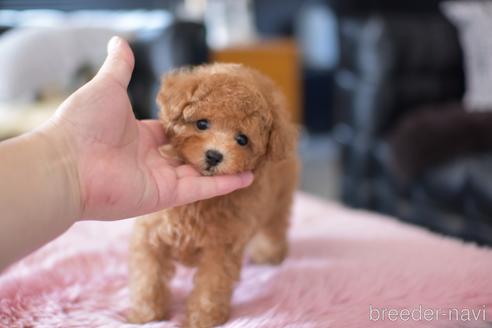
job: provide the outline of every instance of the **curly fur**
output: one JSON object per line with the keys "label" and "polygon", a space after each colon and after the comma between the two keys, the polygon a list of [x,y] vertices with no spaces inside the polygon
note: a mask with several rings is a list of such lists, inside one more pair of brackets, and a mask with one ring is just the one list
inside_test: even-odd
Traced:
{"label": "curly fur", "polygon": [[[132,311],[129,319],[134,322],[146,322],[165,319],[169,314],[171,299],[169,283],[175,271],[174,260],[198,268],[194,280],[195,286],[188,299],[186,325],[192,327],[209,327],[223,323],[228,320],[234,283],[239,279],[243,255],[247,248],[251,260],[257,263],[279,264],[287,255],[287,242],[286,237],[289,213],[297,180],[298,165],[295,151],[296,131],[288,119],[281,94],[271,81],[256,71],[239,65],[227,64],[212,64],[173,72],[164,78],[157,100],[161,108],[161,119],[171,146],[162,151],[169,153],[172,149],[173,156],[192,166],[204,175],[229,174],[252,170],[255,176],[253,184],[247,188],[227,195],[155,213],[139,219],[135,227],[131,244],[130,267],[130,288]],[[205,158],[205,152],[210,149],[219,150],[225,157],[217,167],[208,167]],[[196,121],[207,118],[211,127],[204,132],[196,128]],[[246,134],[250,142],[245,146],[239,146],[235,139],[238,133]]]}

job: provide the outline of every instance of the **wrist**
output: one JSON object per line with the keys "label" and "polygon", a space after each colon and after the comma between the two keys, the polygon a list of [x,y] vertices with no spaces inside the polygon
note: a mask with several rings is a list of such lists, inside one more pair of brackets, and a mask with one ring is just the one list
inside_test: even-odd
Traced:
{"label": "wrist", "polygon": [[34,131],[30,137],[38,150],[37,152],[43,157],[42,168],[47,177],[51,177],[49,184],[51,190],[59,195],[60,209],[65,213],[66,217],[70,224],[81,218],[83,208],[80,189],[80,181],[79,177],[76,144],[70,137],[70,135],[62,125],[55,121],[46,124],[39,129]]}

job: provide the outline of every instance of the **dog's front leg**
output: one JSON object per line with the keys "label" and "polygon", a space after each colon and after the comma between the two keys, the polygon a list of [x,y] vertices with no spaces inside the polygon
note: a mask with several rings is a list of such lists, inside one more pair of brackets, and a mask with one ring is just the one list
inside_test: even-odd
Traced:
{"label": "dog's front leg", "polygon": [[168,283],[174,274],[175,268],[170,255],[170,247],[159,240],[156,235],[154,227],[145,225],[145,222],[138,222],[135,227],[130,248],[129,275],[129,284],[131,304],[131,309],[128,318],[130,322],[137,323],[146,323],[151,321],[162,320],[168,317],[171,297]]}
{"label": "dog's front leg", "polygon": [[216,326],[222,324],[228,320],[230,312],[230,304],[233,291],[234,283],[239,279],[242,261],[243,247],[240,249],[234,249],[232,245],[204,249],[194,280],[195,286],[187,302],[187,320],[185,324],[186,327],[201,328]]}

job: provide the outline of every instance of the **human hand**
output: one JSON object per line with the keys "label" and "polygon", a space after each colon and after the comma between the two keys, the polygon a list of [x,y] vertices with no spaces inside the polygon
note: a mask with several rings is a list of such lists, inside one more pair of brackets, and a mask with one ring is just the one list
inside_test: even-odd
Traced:
{"label": "human hand", "polygon": [[60,106],[51,123],[47,133],[56,133],[57,146],[66,158],[68,175],[71,176],[73,188],[80,200],[80,218],[105,219],[126,218],[228,193],[251,184],[254,176],[249,172],[234,176],[203,177],[189,165],[175,166],[172,162],[164,159],[158,152],[158,147],[166,143],[162,125],[157,120],[139,121],[135,119],[127,93],[127,89],[134,66],[134,57],[127,43],[119,38],[113,38],[108,45],[108,57],[95,78],[74,93]]}

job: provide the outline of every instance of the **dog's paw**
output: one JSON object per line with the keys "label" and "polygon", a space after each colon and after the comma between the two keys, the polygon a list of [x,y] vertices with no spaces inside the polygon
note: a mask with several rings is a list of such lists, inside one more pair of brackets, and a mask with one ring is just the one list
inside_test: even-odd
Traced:
{"label": "dog's paw", "polygon": [[185,322],[183,323],[183,327],[188,328],[209,328],[218,326],[224,324],[228,320],[229,316],[228,311],[222,311],[218,310],[220,311],[204,312],[200,311],[191,313],[189,313],[187,317]]}
{"label": "dog's paw", "polygon": [[205,297],[205,296],[193,293],[187,301],[187,315],[182,327],[191,328],[206,328],[218,326],[224,324],[229,319],[230,311],[230,305],[229,300],[222,299],[219,294],[214,297]]}
{"label": "dog's paw", "polygon": [[262,235],[259,235],[254,238],[249,246],[249,258],[252,263],[259,264],[269,264],[276,265],[281,264],[286,257],[288,252],[288,248],[287,243],[283,242],[274,242],[270,239],[266,238]]}
{"label": "dog's paw", "polygon": [[154,321],[160,321],[164,320],[168,318],[168,314],[166,310],[155,311],[147,307],[145,308],[141,308],[137,310],[136,309],[132,309],[127,316],[127,322],[137,324],[142,324]]}
{"label": "dog's paw", "polygon": [[287,253],[286,249],[272,251],[270,250],[267,251],[258,249],[250,252],[249,257],[250,261],[255,264],[265,264],[278,265],[282,263],[286,257]]}

